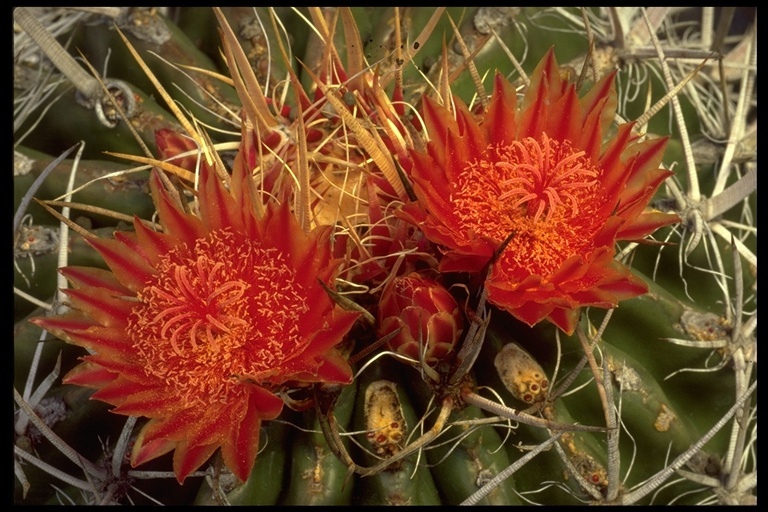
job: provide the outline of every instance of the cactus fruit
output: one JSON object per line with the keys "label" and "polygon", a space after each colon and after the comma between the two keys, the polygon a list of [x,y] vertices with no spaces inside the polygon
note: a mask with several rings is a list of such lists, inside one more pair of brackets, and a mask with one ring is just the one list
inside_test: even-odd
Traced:
{"label": "cactus fruit", "polygon": [[14,501],[19,504],[585,504],[756,504],[756,12],[752,8],[379,8],[18,8],[14,12],[14,401]]}

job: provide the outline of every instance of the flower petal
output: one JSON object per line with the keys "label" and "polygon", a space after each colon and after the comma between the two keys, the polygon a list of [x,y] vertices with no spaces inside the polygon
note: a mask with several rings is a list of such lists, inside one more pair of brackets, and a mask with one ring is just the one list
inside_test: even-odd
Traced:
{"label": "flower petal", "polygon": [[134,217],[134,226],[138,245],[142,247],[146,258],[155,268],[161,260],[161,256],[173,249],[178,242],[178,239],[165,234],[154,231],[150,229],[138,217]]}
{"label": "flower petal", "polygon": [[93,326],[85,330],[78,331],[72,330],[68,331],[68,335],[72,342],[90,350],[95,351],[107,352],[113,357],[123,357],[133,355],[133,347],[131,341],[125,333],[124,329],[116,328],[110,328],[98,326]]}
{"label": "flower petal", "polygon": [[176,443],[173,458],[173,467],[178,483],[182,484],[188,475],[200,468],[200,466],[210,458],[219,446],[215,443],[208,445],[199,445],[191,446],[184,442]]}
{"label": "flower petal", "polygon": [[494,89],[490,104],[485,119],[484,127],[487,140],[504,145],[508,145],[516,138],[517,128],[515,117],[515,112],[517,104],[515,91],[511,84],[505,79],[501,73],[497,71],[494,80]]}
{"label": "flower petal", "polygon": [[558,114],[550,116],[543,130],[550,137],[557,140],[562,140],[577,141],[580,137],[583,130],[583,123],[579,101],[575,89],[575,85],[572,84],[568,86],[566,94],[553,104],[552,111]]}
{"label": "flower petal", "polygon": [[603,76],[580,100],[581,106],[583,110],[585,120],[595,112],[599,113],[599,117],[598,126],[602,134],[606,131],[613,121],[618,102],[615,83],[615,77],[619,71],[613,71]]}
{"label": "flower petal", "polygon": [[668,214],[657,211],[649,211],[639,215],[630,223],[625,224],[617,234],[617,240],[640,241],[659,228],[680,222],[680,217],[676,214]]}
{"label": "flower petal", "polygon": [[580,314],[580,308],[569,309],[565,308],[555,308],[550,314],[547,319],[558,327],[568,336],[572,335],[577,325]]}
{"label": "flower petal", "polygon": [[134,444],[131,454],[131,465],[135,467],[168,453],[176,447],[177,443],[168,439],[156,438],[158,439],[145,440],[146,433],[155,420],[150,420],[140,431]]}
{"label": "flower petal", "polygon": [[107,385],[116,379],[118,375],[105,369],[98,365],[85,362],[80,364],[68,372],[63,379],[63,383],[99,389]]}
{"label": "flower petal", "polygon": [[70,300],[72,306],[88,314],[93,320],[106,327],[126,329],[128,323],[127,318],[130,313],[134,303],[127,301],[122,298],[115,297],[115,292],[109,289],[88,287],[90,288],[70,289],[65,290],[65,291]]}
{"label": "flower petal", "polygon": [[241,212],[237,210],[237,206],[230,193],[226,191],[218,176],[212,171],[205,169],[200,170],[200,186],[198,197],[201,218],[206,230],[210,232],[223,229],[227,227],[233,227],[236,232],[245,232],[243,218],[252,212]]}
{"label": "flower petal", "polygon": [[123,285],[135,293],[143,289],[145,284],[155,272],[154,268],[150,264],[144,257],[133,251],[127,249],[124,243],[117,240],[101,239],[92,239],[87,242],[94,247],[104,259],[114,274]]}
{"label": "flower petal", "polygon": [[72,285],[77,288],[87,287],[104,288],[117,292],[117,295],[126,295],[130,294],[130,290],[121,284],[113,272],[104,269],[89,267],[70,266],[61,269],[60,273],[65,276]]}
{"label": "flower petal", "polygon": [[222,445],[222,454],[224,462],[241,481],[245,481],[250,473],[254,463],[259,446],[261,419],[273,419],[278,416],[282,408],[282,401],[267,391],[263,390],[255,392],[250,395],[247,408],[243,417],[233,428],[232,433]]}
{"label": "flower petal", "polygon": [[449,133],[457,130],[456,123],[449,111],[428,96],[423,96],[423,115],[425,123],[429,130],[430,139],[429,146],[434,154],[442,156],[447,154],[447,145]]}
{"label": "flower petal", "polygon": [[205,231],[203,223],[200,219],[194,216],[183,213],[178,206],[174,204],[160,179],[158,172],[153,170],[150,180],[150,187],[154,200],[163,228],[164,233],[178,240],[174,245],[185,243],[189,245],[193,245],[195,240],[205,236]]}

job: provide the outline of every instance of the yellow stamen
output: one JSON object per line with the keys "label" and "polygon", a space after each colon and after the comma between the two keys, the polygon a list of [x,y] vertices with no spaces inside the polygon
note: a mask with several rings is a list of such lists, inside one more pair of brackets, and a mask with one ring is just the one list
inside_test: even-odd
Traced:
{"label": "yellow stamen", "polygon": [[539,140],[528,137],[505,146],[491,146],[463,169],[454,187],[451,197],[464,231],[464,243],[470,243],[473,236],[487,237],[500,244],[511,232],[515,232],[515,237],[505,251],[505,257],[515,260],[511,268],[525,269],[520,275],[533,273],[545,276],[553,271],[567,258],[589,244],[600,221],[595,216],[601,205],[600,171],[586,156],[585,151],[574,151],[567,141],[553,140],[543,133]]}
{"label": "yellow stamen", "polygon": [[216,402],[247,392],[240,381],[231,379],[227,375],[257,375],[298,354],[305,348],[297,325],[301,316],[308,309],[305,289],[296,280],[296,273],[286,265],[284,256],[275,248],[265,248],[228,230],[219,230],[198,241],[194,248],[178,247],[162,257],[157,267],[158,273],[139,295],[140,301],[130,315],[128,332],[148,377],[158,378],[175,386],[186,405]]}

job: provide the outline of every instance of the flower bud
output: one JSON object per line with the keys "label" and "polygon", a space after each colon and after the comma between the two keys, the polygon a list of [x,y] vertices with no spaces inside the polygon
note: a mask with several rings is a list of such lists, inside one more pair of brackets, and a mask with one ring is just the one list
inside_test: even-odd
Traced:
{"label": "flower bud", "polygon": [[[158,154],[161,160],[167,160],[172,164],[193,173],[197,172],[199,155],[195,154],[179,157],[182,154],[191,151],[198,151],[197,143],[193,139],[173,130],[165,128],[162,128],[155,131],[155,140],[157,147]],[[213,166],[207,163],[205,157],[201,157],[199,162],[200,166],[205,166],[209,172],[215,173]]]}
{"label": "flower bud", "polygon": [[435,281],[412,272],[408,275],[394,278],[383,291],[378,310],[379,336],[383,337],[399,328],[400,332],[387,343],[388,349],[418,361],[422,352],[426,364],[433,367],[450,353],[457,342],[463,330],[463,320],[457,302],[445,288]]}

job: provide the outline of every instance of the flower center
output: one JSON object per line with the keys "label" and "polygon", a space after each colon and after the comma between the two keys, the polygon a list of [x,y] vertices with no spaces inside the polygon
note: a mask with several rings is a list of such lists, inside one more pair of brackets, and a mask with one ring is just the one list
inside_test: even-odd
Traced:
{"label": "flower center", "polygon": [[162,257],[157,273],[138,296],[141,303],[132,310],[128,331],[147,375],[164,380],[166,384],[175,388],[186,404],[224,402],[248,391],[239,382],[238,376],[252,376],[279,365],[304,350],[298,330],[298,320],[308,308],[303,287],[295,281],[296,273],[285,264],[285,258],[276,248],[264,248],[257,242],[227,230],[218,230],[197,241],[194,248],[177,247]]}
{"label": "flower center", "polygon": [[539,140],[529,137],[505,146],[489,146],[479,160],[469,163],[459,175],[452,196],[457,216],[466,232],[466,241],[477,235],[487,237],[500,244],[514,231],[514,235],[503,257],[514,260],[514,265],[505,267],[521,269],[518,278],[530,273],[546,276],[556,270],[561,263],[573,254],[579,253],[590,244],[600,220],[596,215],[601,205],[600,169],[594,167],[583,151],[574,151],[569,142],[553,140],[543,132]]}

